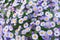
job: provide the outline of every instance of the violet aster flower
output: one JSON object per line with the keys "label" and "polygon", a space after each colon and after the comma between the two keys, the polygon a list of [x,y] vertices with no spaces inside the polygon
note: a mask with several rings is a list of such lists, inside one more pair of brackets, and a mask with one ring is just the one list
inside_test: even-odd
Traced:
{"label": "violet aster flower", "polygon": [[51,28],[49,20],[48,22],[46,22],[45,28]]}
{"label": "violet aster flower", "polygon": [[54,22],[58,22],[59,20],[59,18],[58,17],[54,17],[53,20]]}
{"label": "violet aster flower", "polygon": [[44,21],[49,21],[51,19],[48,17],[44,17]]}

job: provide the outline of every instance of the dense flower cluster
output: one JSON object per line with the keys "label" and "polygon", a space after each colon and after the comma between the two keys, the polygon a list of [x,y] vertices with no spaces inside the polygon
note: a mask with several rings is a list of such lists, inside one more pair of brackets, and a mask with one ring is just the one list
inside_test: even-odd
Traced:
{"label": "dense flower cluster", "polygon": [[58,0],[0,0],[0,40],[60,40],[60,1]]}

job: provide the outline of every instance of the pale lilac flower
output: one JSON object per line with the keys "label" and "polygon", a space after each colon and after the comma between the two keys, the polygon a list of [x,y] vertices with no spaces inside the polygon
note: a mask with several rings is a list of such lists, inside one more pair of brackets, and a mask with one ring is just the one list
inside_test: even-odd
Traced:
{"label": "pale lilac flower", "polygon": [[36,20],[35,24],[38,25],[40,25],[40,20]]}
{"label": "pale lilac flower", "polygon": [[42,30],[41,29],[41,27],[40,26],[36,26],[35,30],[38,31]]}
{"label": "pale lilac flower", "polygon": [[44,17],[44,21],[49,21],[51,19],[48,17]]}
{"label": "pale lilac flower", "polygon": [[26,39],[26,36],[22,35],[21,39],[24,40]]}
{"label": "pale lilac flower", "polygon": [[15,36],[15,40],[21,40],[21,36],[20,35],[16,35],[18,36]]}
{"label": "pale lilac flower", "polygon": [[58,17],[54,17],[53,20],[54,22],[58,22],[59,20],[59,18]]}
{"label": "pale lilac flower", "polygon": [[48,30],[47,33],[47,35],[52,36],[53,32],[52,30]]}
{"label": "pale lilac flower", "polygon": [[41,36],[45,36],[46,35],[46,31],[42,30],[39,32],[40,37]]}
{"label": "pale lilac flower", "polygon": [[26,28],[27,28],[29,24],[27,23],[28,22],[24,23],[23,27]]}
{"label": "pale lilac flower", "polygon": [[20,23],[18,24],[22,24],[24,20],[23,18],[20,18],[18,22]]}
{"label": "pale lilac flower", "polygon": [[57,32],[54,32],[54,36],[59,37],[60,36],[60,32],[59,31],[55,31]]}
{"label": "pale lilac flower", "polygon": [[42,26],[46,26],[46,22],[41,22],[40,26],[41,25]]}
{"label": "pale lilac flower", "polygon": [[26,34],[26,30],[22,30],[21,33],[22,34]]}
{"label": "pale lilac flower", "polygon": [[50,21],[50,26],[53,27],[57,26],[56,25],[56,23],[52,21],[51,23]]}
{"label": "pale lilac flower", "polygon": [[37,40],[38,39],[38,35],[36,34],[32,34],[32,38],[33,40]]}
{"label": "pale lilac flower", "polygon": [[42,6],[38,6],[38,11],[41,12],[43,11],[43,7]]}

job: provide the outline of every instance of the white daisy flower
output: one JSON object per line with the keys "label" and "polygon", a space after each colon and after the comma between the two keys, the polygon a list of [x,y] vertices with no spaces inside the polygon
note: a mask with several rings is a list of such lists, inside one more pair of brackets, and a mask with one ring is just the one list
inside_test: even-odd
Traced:
{"label": "white daisy flower", "polygon": [[24,16],[23,20],[24,19],[25,22],[28,18],[27,16]]}
{"label": "white daisy flower", "polygon": [[21,40],[21,36],[20,35],[16,35],[18,36],[15,36],[15,40]]}
{"label": "white daisy flower", "polygon": [[32,34],[32,38],[33,40],[37,40],[38,39],[38,35],[36,34]]}
{"label": "white daisy flower", "polygon": [[54,32],[54,36],[58,37],[59,35],[60,37],[60,32],[59,31],[55,31],[57,32]]}
{"label": "white daisy flower", "polygon": [[25,40],[25,36],[23,34],[22,39],[23,40]]}
{"label": "white daisy flower", "polygon": [[34,24],[39,25],[40,24],[40,20],[36,20],[36,23]]}
{"label": "white daisy flower", "polygon": [[20,23],[18,24],[22,24],[24,20],[22,17],[21,20],[20,18],[18,22]]}
{"label": "white daisy flower", "polygon": [[52,30],[48,30],[47,33],[50,37],[53,33],[53,31]]}
{"label": "white daisy flower", "polygon": [[9,33],[9,38],[13,38],[14,34],[13,36],[13,33]]}
{"label": "white daisy flower", "polygon": [[41,27],[40,26],[36,26],[36,31],[40,31],[41,29]]}
{"label": "white daisy flower", "polygon": [[41,36],[45,36],[46,34],[46,32],[42,30],[39,32],[40,37]]}
{"label": "white daisy flower", "polygon": [[39,25],[44,26],[47,24],[45,22],[40,22],[42,23]]}
{"label": "white daisy flower", "polygon": [[26,28],[27,28],[29,24],[27,23],[28,22],[24,23],[23,27]]}

